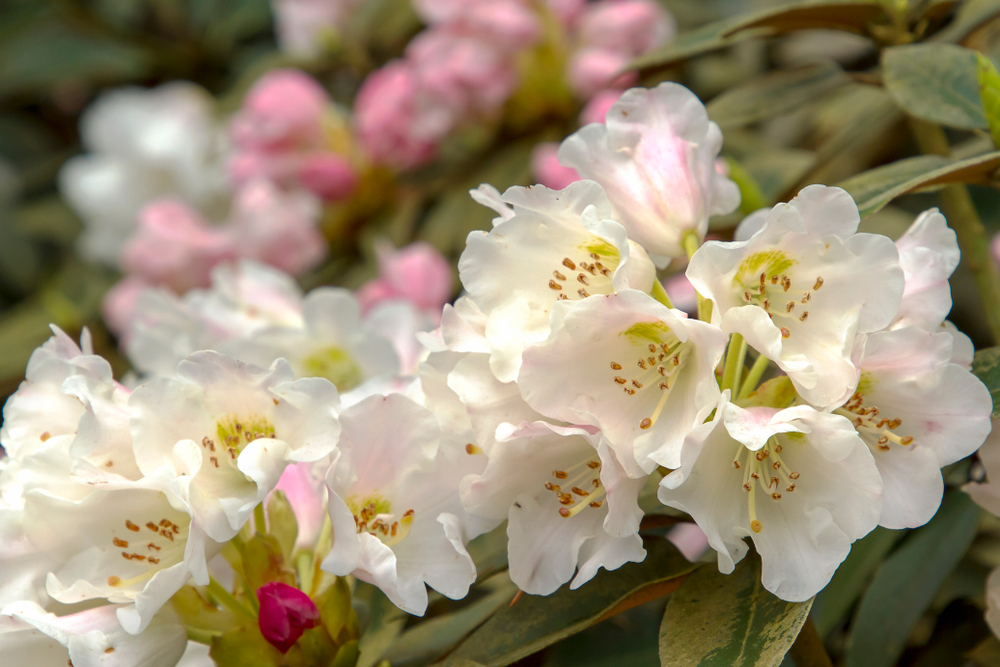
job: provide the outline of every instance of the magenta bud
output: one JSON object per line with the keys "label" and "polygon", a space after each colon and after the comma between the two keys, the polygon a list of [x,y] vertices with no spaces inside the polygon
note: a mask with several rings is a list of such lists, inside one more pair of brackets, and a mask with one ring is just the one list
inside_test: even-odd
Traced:
{"label": "magenta bud", "polygon": [[319,624],[319,612],[312,600],[303,592],[284,583],[272,582],[260,587],[257,591],[260,606],[259,617],[259,626],[263,637],[283,654],[292,647],[306,630],[315,627]]}

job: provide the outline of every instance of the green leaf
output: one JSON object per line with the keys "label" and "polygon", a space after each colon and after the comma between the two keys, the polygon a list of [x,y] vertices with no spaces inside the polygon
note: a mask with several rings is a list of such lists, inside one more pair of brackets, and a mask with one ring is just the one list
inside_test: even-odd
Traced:
{"label": "green leaf", "polygon": [[1000,73],[992,61],[981,54],[977,54],[978,68],[978,75],[980,94],[994,146],[1000,148]]}
{"label": "green leaf", "polygon": [[992,175],[1000,166],[1000,150],[962,160],[953,161],[941,156],[927,155],[904,159],[857,175],[838,184],[850,193],[857,203],[862,217],[866,217],[879,210],[898,196],[933,187],[953,183],[987,183]]}
{"label": "green leaf", "polygon": [[674,591],[682,578],[697,566],[689,562],[665,539],[646,542],[647,558],[641,563],[629,563],[614,572],[601,571],[591,581],[573,592],[566,586],[547,597],[525,595],[512,607],[503,608],[472,634],[453,652],[445,664],[452,666],[459,660],[470,660],[488,667],[500,667],[514,662],[617,613]]}
{"label": "green leaf", "polygon": [[743,126],[772,118],[777,115],[789,112],[817,100],[825,93],[850,84],[853,80],[834,62],[825,62],[788,70],[773,72],[723,92],[706,106],[710,118],[724,128]]}
{"label": "green leaf", "polygon": [[882,59],[884,84],[899,106],[910,115],[931,122],[962,129],[987,128],[987,122],[979,92],[977,54],[969,49],[949,44],[912,44],[884,49]]}
{"label": "green leaf", "polygon": [[333,640],[338,643],[342,643],[357,639],[359,633],[358,618],[351,604],[351,592],[345,577],[337,577],[333,585],[328,588],[317,602],[322,623]]}
{"label": "green leaf", "polygon": [[993,400],[993,409],[991,417],[993,420],[1000,419],[1000,347],[994,347],[976,351],[972,365],[972,371],[987,387]]}
{"label": "green leaf", "polygon": [[281,549],[281,553],[286,561],[290,561],[291,555],[294,548],[298,533],[297,522],[294,511],[284,492],[276,489],[273,493],[267,506],[267,515],[268,533],[274,536]]}
{"label": "green leaf", "polygon": [[911,533],[908,539],[882,564],[861,601],[854,619],[846,656],[846,667],[887,667],[896,664],[916,623],[930,604],[941,585],[968,549],[976,533],[980,511],[967,495],[959,491],[949,491],[935,517],[925,526]]}
{"label": "green leaf", "polygon": [[277,666],[282,665],[284,656],[264,638],[259,629],[258,625],[254,623],[231,630],[223,635],[213,638],[209,655],[218,667]]}
{"label": "green leaf", "polygon": [[967,0],[960,4],[954,20],[942,30],[931,37],[929,41],[936,42],[942,42],[965,43],[966,39],[978,29],[993,20],[1000,12],[1000,4],[995,0]]}
{"label": "green leaf", "polygon": [[476,567],[477,575],[477,581],[481,582],[492,577],[497,573],[507,568],[508,564],[507,551],[508,540],[507,535],[507,525],[506,521],[490,532],[474,538],[465,546]]}
{"label": "green leaf", "polygon": [[188,585],[183,587],[170,598],[170,604],[177,613],[190,635],[196,635],[199,640],[210,641],[210,637],[214,635],[221,635],[243,621],[232,611],[225,608],[219,608],[212,604],[193,586]]}
{"label": "green leaf", "polygon": [[242,551],[243,567],[247,587],[254,592],[263,585],[272,582],[279,582],[295,586],[295,575],[285,565],[281,546],[273,535],[257,533],[246,542]]}
{"label": "green leaf", "polygon": [[1000,640],[991,635],[991,636],[979,643],[967,656],[977,667],[996,667],[1000,662]]}
{"label": "green leaf", "polygon": [[468,634],[503,606],[510,603],[518,589],[503,572],[472,590],[481,597],[454,612],[435,617],[420,623],[400,636],[384,656],[392,665],[403,665],[415,662],[432,662],[444,655]]}
{"label": "green leaf", "polygon": [[382,656],[402,631],[408,616],[392,603],[377,587],[358,581],[353,592],[353,601],[363,609],[367,622],[358,644],[360,653],[356,667],[373,667],[378,664]]}
{"label": "green leaf", "polygon": [[812,611],[814,623],[820,636],[825,637],[845,616],[886,556],[905,532],[877,527],[875,530],[853,544],[849,555],[839,567],[828,585],[817,596]]}
{"label": "green leaf", "polygon": [[767,207],[769,203],[755,179],[740,163],[733,158],[727,158],[729,169],[729,178],[736,183],[740,190],[741,200],[739,210],[745,216],[761,208]]}
{"label": "green leaf", "polygon": [[803,2],[770,9],[761,12],[713,23],[683,34],[664,47],[644,55],[630,63],[629,69],[654,71],[699,54],[722,48],[746,39],[762,36],[772,36],[803,29],[824,28],[864,33],[868,24],[884,22],[887,17],[882,3],[875,1],[859,1],[841,2]]}
{"label": "green leaf", "polygon": [[[30,238],[55,243],[63,247],[70,248],[82,229],[81,222],[58,195],[53,195],[36,199],[21,206],[14,211],[13,223],[21,233]],[[0,125],[0,135],[4,131]]]}
{"label": "green leaf", "polygon": [[755,557],[748,557],[738,564],[731,575],[721,574],[715,565],[706,565],[687,578],[670,599],[661,624],[659,649],[661,665],[665,667],[708,667],[716,665],[731,667],[769,667],[779,665],[798,634],[808,615],[813,600],[797,603],[780,600],[762,587],[760,560]]}

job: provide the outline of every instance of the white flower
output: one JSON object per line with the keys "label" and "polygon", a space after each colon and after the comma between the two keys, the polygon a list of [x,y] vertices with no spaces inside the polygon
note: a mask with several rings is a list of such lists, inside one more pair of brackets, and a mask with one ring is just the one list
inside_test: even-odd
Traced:
{"label": "white flower", "polygon": [[860,219],[854,200],[842,189],[822,186],[808,186],[788,204],[778,204],[768,213],[764,226],[747,241],[727,243],[708,242],[693,256],[686,275],[698,291],[713,301],[712,319],[727,333],[741,333],[749,345],[773,361],[788,374],[800,395],[815,406],[830,406],[848,399],[856,379],[856,334],[877,331],[888,325],[896,314],[903,291],[903,276],[895,245],[885,236],[855,233]]}
{"label": "white flower", "polygon": [[549,595],[572,578],[571,588],[575,589],[591,579],[601,566],[612,571],[627,562],[643,561],[645,554],[638,531],[642,513],[636,500],[646,478],[630,479],[594,428],[555,426],[542,421],[501,427],[499,441],[490,450],[486,470],[480,475],[468,477],[462,481],[462,501],[469,511],[497,521],[508,519],[510,577],[520,589],[530,594]]}
{"label": "white flower", "polygon": [[949,228],[943,215],[935,208],[922,212],[907,231],[896,242],[905,283],[901,306],[890,326],[894,329],[909,326],[917,326],[932,332],[936,331],[952,308],[951,292],[948,280],[960,262],[960,253],[955,232]]}
{"label": "white flower", "polygon": [[501,198],[514,207],[514,216],[496,225],[491,232],[471,232],[458,266],[462,282],[470,297],[487,317],[485,334],[492,348],[491,368],[503,382],[516,378],[523,346],[545,339],[549,332],[549,312],[557,301],[582,299],[625,289],[651,290],[656,272],[643,249],[627,239],[623,226],[611,219],[611,206],[600,187],[591,181],[579,181],[558,192],[537,185],[530,188],[512,187]]}
{"label": "white flower", "polygon": [[339,576],[350,574],[379,587],[400,609],[422,616],[427,606],[426,584],[454,600],[465,596],[476,575],[475,567],[465,548],[467,518],[458,497],[458,481],[465,475],[480,471],[484,462],[480,456],[465,452],[463,444],[442,433],[433,413],[399,393],[386,396],[372,396],[347,409],[341,415],[343,433],[326,481],[330,491],[329,506],[334,542],[322,564],[323,569]]}
{"label": "white flower", "polygon": [[174,613],[168,609],[161,612],[142,634],[135,636],[125,633],[116,617],[116,606],[107,605],[64,616],[57,616],[30,602],[21,602],[6,606],[0,613],[0,651],[6,664],[39,667],[64,667],[68,664],[77,667],[136,667],[172,667],[178,663],[188,644],[185,630]]}
{"label": "white flower", "polygon": [[911,326],[869,335],[860,364],[860,379],[852,397],[835,412],[851,419],[861,437],[870,447],[885,487],[879,524],[892,529],[917,527],[930,520],[939,507],[944,487],[940,468],[975,453],[991,430],[992,397],[984,384],[967,370],[949,362],[952,355],[952,339],[949,333],[932,334]]}
{"label": "white flower", "polygon": [[681,467],[663,479],[658,498],[666,505],[688,512],[707,535],[711,546],[718,552],[719,571],[729,574],[748,551],[742,538],[751,537],[763,561],[763,587],[784,600],[805,601],[822,589],[847,555],[852,542],[870,532],[878,524],[882,486],[872,455],[846,418],[816,411],[807,405],[780,410],[772,408],[740,408],[723,399],[714,419],[692,431],[683,444]]}
{"label": "white flower", "polygon": [[143,473],[151,476],[160,467],[170,467],[176,475],[169,490],[210,538],[223,542],[232,539],[275,485],[288,463],[315,461],[333,452],[340,431],[336,415],[339,404],[338,392],[330,382],[319,377],[294,380],[288,364],[280,359],[267,371],[206,350],[193,355],[178,365],[176,378],[155,378],[135,389],[130,400],[131,424],[136,460]]}
{"label": "white flower", "polygon": [[159,197],[173,195],[206,212],[217,210],[227,197],[222,151],[223,133],[211,114],[211,99],[204,90],[188,82],[172,82],[153,89],[126,87],[104,93],[82,116],[80,129],[83,146],[90,153],[72,158],[63,167],[59,176],[60,191],[84,222],[86,230],[80,240],[81,250],[86,257],[112,265],[118,265],[120,248],[137,225],[137,215],[142,206]]}
{"label": "white flower", "polygon": [[552,315],[552,331],[546,342],[526,348],[518,383],[526,403],[545,416],[571,423],[598,426],[631,477],[648,474],[658,463],[674,469],[680,462],[680,446],[686,434],[705,419],[718,401],[719,391],[713,372],[721,357],[726,338],[718,328],[707,323],[687,319],[685,313],[667,308],[642,291],[626,290],[608,296],[554,304]]}
{"label": "white flower", "polygon": [[588,124],[565,140],[559,150],[559,160],[565,166],[575,169],[582,178],[595,181],[603,187],[616,211],[611,217],[624,225],[630,237],[645,248],[658,267],[665,267],[670,257],[684,256],[683,239],[688,232],[704,238],[710,216],[731,213],[740,203],[740,194],[737,185],[716,171],[715,162],[722,144],[722,134],[717,125],[709,120],[704,106],[693,93],[679,84],[666,82],[653,89],[634,88],[626,91],[607,113],[606,124]]}

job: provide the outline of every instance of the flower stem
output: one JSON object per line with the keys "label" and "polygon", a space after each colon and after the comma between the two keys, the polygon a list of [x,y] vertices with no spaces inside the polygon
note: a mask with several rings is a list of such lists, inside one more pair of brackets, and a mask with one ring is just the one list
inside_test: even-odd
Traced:
{"label": "flower stem", "polygon": [[266,534],[266,523],[264,506],[263,502],[257,505],[254,510],[254,515],[255,531],[260,534]]}
{"label": "flower stem", "polygon": [[[940,200],[950,227],[956,232],[963,260],[974,278],[985,312],[985,318],[995,341],[1000,341],[1000,273],[991,256],[989,237],[979,217],[965,184],[958,183],[947,186],[940,191]],[[926,154],[950,156],[950,149],[944,131],[938,125],[917,119],[910,119],[912,131],[922,151]]]}
{"label": "flower stem", "polygon": [[654,278],[652,289],[650,294],[655,299],[667,307],[672,309],[674,307],[665,289],[659,279]]}
{"label": "flower stem", "polygon": [[721,387],[722,390],[734,390],[739,387],[740,380],[744,365],[747,347],[744,337],[740,334],[734,333],[730,339],[727,351]]}
{"label": "flower stem", "polygon": [[[682,243],[689,260],[691,259],[700,246],[701,242],[697,234],[692,231],[688,231],[682,239]],[[698,319],[707,322],[711,321],[712,309],[712,304],[710,300],[704,298],[700,293],[696,292],[697,298]]]}
{"label": "flower stem", "polygon": [[817,631],[810,615],[806,620],[790,650],[789,654],[797,667],[833,667],[833,663],[826,651],[822,640]]}
{"label": "flower stem", "polygon": [[208,587],[208,591],[225,607],[238,615],[247,617],[252,620],[256,620],[256,616],[217,581],[214,577],[210,577],[210,581]]}
{"label": "flower stem", "polygon": [[769,359],[762,354],[759,354],[739,390],[737,398],[742,399],[746,398],[756,389],[759,382],[769,363]]}

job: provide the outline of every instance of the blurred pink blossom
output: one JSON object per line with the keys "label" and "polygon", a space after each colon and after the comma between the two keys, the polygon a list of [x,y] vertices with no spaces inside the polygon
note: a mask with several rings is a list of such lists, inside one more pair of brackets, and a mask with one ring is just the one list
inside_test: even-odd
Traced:
{"label": "blurred pink blossom", "polygon": [[667,278],[664,282],[664,287],[674,307],[693,315],[697,309],[697,293],[684,273],[679,273]]}
{"label": "blurred pink blossom", "polygon": [[152,286],[140,277],[134,276],[127,276],[115,284],[105,293],[102,305],[102,315],[110,331],[118,336],[123,347],[125,346],[138,299],[141,294]]}
{"label": "blurred pink blossom", "polygon": [[606,88],[613,86],[624,89],[635,83],[637,76],[635,72],[623,72],[631,59],[628,55],[613,50],[600,48],[586,48],[574,54],[569,65],[568,78],[573,88],[581,97],[588,98]]}
{"label": "blurred pink blossom", "polygon": [[587,4],[587,0],[546,0],[545,3],[547,7],[564,26],[568,27],[573,25],[582,14]]}
{"label": "blurred pink blossom", "polygon": [[210,227],[198,213],[181,201],[165,198],[148,205],[141,211],[139,228],[126,244],[120,260],[125,271],[152,284],[166,286],[178,293],[209,284],[211,269],[220,262],[237,257],[238,253],[233,239],[220,230]]}
{"label": "blurred pink blossom", "polygon": [[298,179],[302,186],[327,201],[339,201],[349,198],[358,185],[359,179],[357,174],[350,162],[343,157],[334,153],[328,152],[311,155],[303,159],[298,169]]}
{"label": "blurred pink blossom", "polygon": [[666,539],[674,545],[689,562],[696,562],[709,547],[708,538],[698,525],[693,523],[679,523],[667,533]]}
{"label": "blurred pink blossom", "polygon": [[430,316],[439,317],[442,308],[452,295],[452,270],[446,259],[432,246],[425,242],[416,242],[404,248],[397,250],[387,243],[380,244],[376,247],[380,276],[362,286],[357,293],[363,312],[367,312],[378,303],[394,299],[409,301]]}
{"label": "blurred pink blossom", "polygon": [[552,142],[544,142],[536,145],[532,152],[531,158],[532,170],[538,183],[554,190],[562,190],[570,184],[581,179],[574,169],[562,166],[559,162],[557,156],[559,144]]}
{"label": "blurred pink blossom", "polygon": [[298,527],[296,544],[301,547],[309,547],[315,543],[326,516],[326,488],[323,474],[314,474],[312,463],[298,463],[286,467],[275,488],[284,492],[294,512]]}
{"label": "blurred pink blossom", "polygon": [[616,89],[599,91],[592,97],[585,106],[580,115],[579,122],[581,126],[593,123],[604,123],[608,112],[614,104],[621,96],[623,91]]}
{"label": "blurred pink blossom", "polygon": [[310,58],[318,56],[323,52],[325,39],[334,36],[345,27],[352,11],[362,0],[270,0],[275,18],[277,38],[281,51],[297,56]]}

